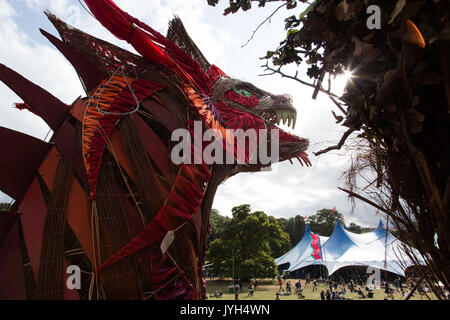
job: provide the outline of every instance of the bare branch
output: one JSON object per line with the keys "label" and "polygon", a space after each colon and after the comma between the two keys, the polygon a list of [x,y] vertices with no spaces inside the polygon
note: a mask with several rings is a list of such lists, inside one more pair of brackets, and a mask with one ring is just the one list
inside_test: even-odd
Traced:
{"label": "bare branch", "polygon": [[256,29],[252,31],[252,35],[251,36],[244,45],[241,46],[241,48],[245,47],[254,37],[254,36],[261,26],[265,24],[266,22],[272,18],[277,11],[288,4],[288,2],[286,2],[275,9],[275,11],[271,14],[262,22],[258,25]]}
{"label": "bare branch", "polygon": [[[272,75],[277,73],[281,75],[283,77],[294,80],[302,84],[313,88],[316,89],[316,85],[312,84],[300,79],[297,77],[298,73],[298,70],[294,76],[288,75],[284,73],[281,71],[281,67],[277,69],[274,69],[269,66],[267,62],[266,64],[261,66],[266,68],[265,71],[271,71],[270,73],[262,74],[258,75],[261,76],[265,76]],[[339,98],[339,96],[331,92],[330,92],[322,87],[320,87],[319,90],[320,91],[334,98],[340,99]]]}
{"label": "bare branch", "polygon": [[343,114],[347,115],[347,113],[340,103],[338,103],[336,99],[332,96],[331,96],[329,91],[328,90],[329,97],[335,104],[340,110]]}
{"label": "bare branch", "polygon": [[343,145],[350,134],[356,130],[351,128],[345,132],[341,138],[341,139],[337,145],[329,147],[320,151],[314,153],[315,156],[322,155],[320,154],[326,153],[332,150],[339,150]]}
{"label": "bare branch", "polygon": [[389,215],[390,213],[389,211],[373,202],[370,200],[364,197],[349,190],[344,189],[340,187],[338,187],[338,189],[345,192],[349,194],[350,197],[354,197],[359,199],[363,201],[381,211]]}

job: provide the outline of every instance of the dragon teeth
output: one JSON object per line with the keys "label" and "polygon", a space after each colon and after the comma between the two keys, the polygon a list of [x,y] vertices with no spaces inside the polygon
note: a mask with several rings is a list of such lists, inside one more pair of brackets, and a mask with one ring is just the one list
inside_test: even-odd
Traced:
{"label": "dragon teeth", "polygon": [[287,125],[289,127],[295,128],[297,114],[295,112],[285,111],[277,111],[279,110],[275,111],[276,117],[276,121],[277,125],[280,125],[282,123],[283,125]]}

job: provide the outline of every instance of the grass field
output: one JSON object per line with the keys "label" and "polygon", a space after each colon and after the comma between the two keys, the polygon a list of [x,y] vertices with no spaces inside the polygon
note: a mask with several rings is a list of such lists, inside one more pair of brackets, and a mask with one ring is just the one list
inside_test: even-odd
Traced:
{"label": "grass field", "polygon": [[[242,291],[239,295],[239,300],[275,300],[279,285],[277,284],[277,280],[266,279],[264,280],[258,280],[258,286],[253,296],[248,296],[248,287],[249,283],[244,283],[242,286]],[[210,300],[234,300],[235,296],[234,293],[230,293],[228,287],[231,283],[231,280],[207,280],[207,290]],[[286,290],[286,281],[290,281],[292,286],[293,295],[287,296],[279,296],[281,300],[320,300],[320,293],[322,289],[326,292],[328,286],[324,284],[318,284],[318,288],[317,291],[312,291],[313,286],[312,282],[305,287],[305,281],[301,280],[304,298],[299,298],[295,293],[295,287],[294,285],[297,279],[288,279],[283,282],[283,289]],[[386,296],[383,289],[374,289],[374,298],[372,299],[367,298],[363,299],[360,298],[357,293],[351,293],[347,288],[346,298],[350,300],[383,300]],[[427,296],[415,292],[413,297],[409,300],[428,300]],[[222,290],[223,294],[221,298],[213,298],[212,293],[216,290]],[[399,292],[394,292],[394,300],[403,300],[406,298]],[[427,293],[430,298],[434,299],[431,293]]]}

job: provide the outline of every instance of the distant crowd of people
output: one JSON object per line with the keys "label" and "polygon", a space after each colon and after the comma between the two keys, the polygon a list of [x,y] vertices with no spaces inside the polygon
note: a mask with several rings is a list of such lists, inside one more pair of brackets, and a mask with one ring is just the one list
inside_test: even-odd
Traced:
{"label": "distant crowd of people", "polygon": [[[374,298],[374,293],[375,283],[370,276],[365,279],[359,276],[345,281],[341,278],[336,278],[327,280],[328,288],[320,290],[320,296],[321,300],[349,300],[346,296],[347,292],[357,293],[360,299],[369,299]],[[312,279],[309,273],[304,277],[304,286],[300,279],[287,279],[286,273],[277,277],[278,283],[278,288],[275,299],[279,301],[281,296],[286,296],[297,295],[300,299],[305,298],[304,292],[304,287],[309,287],[312,282],[312,292],[318,291],[318,279]],[[415,279],[409,278],[405,281],[399,277],[391,282],[386,281],[380,284],[380,288],[384,289],[385,299],[394,299],[394,294],[400,294],[403,296],[409,295],[413,296],[412,292],[417,289],[418,294],[422,294],[425,289],[420,285],[416,287]],[[258,285],[258,281],[254,278],[248,285],[247,297],[252,297]],[[234,290],[235,300],[239,300],[239,295],[242,291],[242,281],[238,281],[240,282],[229,289]],[[221,298],[223,294],[222,290],[216,290],[208,295],[212,297]],[[291,285],[294,281],[294,286]]]}
{"label": "distant crowd of people", "polygon": [[[321,300],[346,300],[350,299],[346,297],[347,291],[353,293],[357,293],[359,298],[364,299],[368,298],[369,299],[374,298],[375,280],[370,277],[366,277],[356,276],[345,281],[342,277],[328,280],[328,288],[321,290],[320,295]],[[385,281],[380,288],[384,288],[385,299],[394,299],[394,294],[398,293],[405,297],[408,292],[412,291],[415,285],[414,281],[411,277],[406,280],[406,291],[404,285],[404,280],[398,277],[392,282]],[[291,285],[290,280],[286,281],[286,291],[283,290],[281,277],[278,277],[279,289],[276,295],[276,300],[281,296],[291,294]],[[318,291],[318,284],[316,279],[311,279],[309,272],[305,277],[305,287],[308,286],[312,281],[312,291]],[[295,283],[295,291],[299,298],[304,298],[303,291],[302,282],[298,279]],[[418,287],[418,292],[421,293],[421,286]],[[286,280],[286,275],[282,276]]]}
{"label": "distant crowd of people", "polygon": [[[254,279],[250,281],[248,288],[248,292],[247,296],[253,296],[256,289],[258,285],[258,283],[257,279]],[[235,300],[239,300],[239,295],[242,291],[243,284],[242,281],[239,281],[238,285],[236,285],[234,286],[234,290]]]}

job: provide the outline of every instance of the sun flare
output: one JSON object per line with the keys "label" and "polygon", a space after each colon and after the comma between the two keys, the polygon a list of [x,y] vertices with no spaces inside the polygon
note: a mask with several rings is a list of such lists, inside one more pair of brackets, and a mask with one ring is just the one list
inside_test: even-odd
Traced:
{"label": "sun flare", "polygon": [[348,70],[344,70],[343,74],[337,75],[336,75],[332,82],[332,92],[338,95],[342,95],[346,86],[348,81],[351,81],[353,75],[352,71]]}

